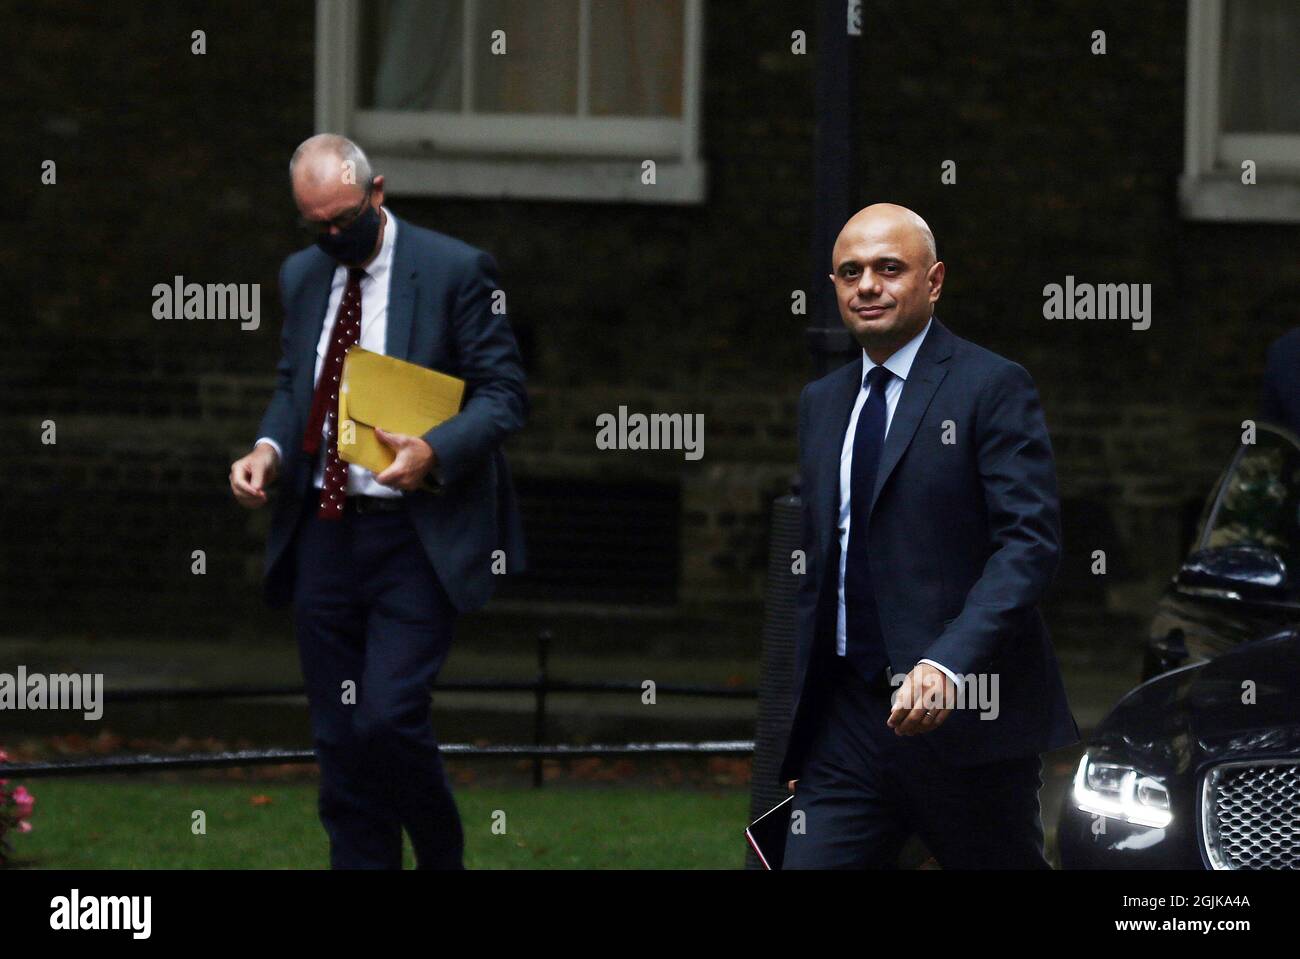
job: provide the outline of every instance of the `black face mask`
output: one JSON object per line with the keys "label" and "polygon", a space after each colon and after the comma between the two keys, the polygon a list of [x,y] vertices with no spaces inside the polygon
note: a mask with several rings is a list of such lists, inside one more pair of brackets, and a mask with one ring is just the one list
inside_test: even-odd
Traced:
{"label": "black face mask", "polygon": [[380,215],[375,207],[367,206],[364,212],[350,225],[336,234],[322,233],[316,238],[316,245],[326,253],[343,264],[357,264],[363,262],[374,252],[381,222]]}

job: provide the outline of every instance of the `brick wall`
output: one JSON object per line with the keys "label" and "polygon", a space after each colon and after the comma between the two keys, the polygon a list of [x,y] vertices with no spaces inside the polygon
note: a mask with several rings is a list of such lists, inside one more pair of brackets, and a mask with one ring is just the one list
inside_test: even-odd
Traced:
{"label": "brick wall", "polygon": [[[294,145],[312,132],[313,21],[309,6],[230,3],[117,8],[66,3],[21,6],[11,19],[20,36],[6,98],[5,143],[20,189],[0,210],[7,307],[0,360],[7,401],[0,422],[6,487],[2,566],[11,621],[18,630],[224,632],[278,628],[254,589],[267,517],[236,508],[225,485],[230,461],[246,449],[267,398],[278,348],[277,264],[297,243],[284,165]],[[1187,513],[1226,462],[1238,421],[1253,412],[1265,343],[1292,322],[1300,275],[1294,227],[1186,223],[1174,199],[1181,164],[1185,7],[1156,4],[1136,20],[1125,3],[915,5],[904,18],[869,0],[867,47],[861,89],[861,199],[902,201],[929,218],[950,273],[939,315],[958,333],[1025,364],[1039,383],[1058,456],[1069,553],[1058,592],[1064,602],[1140,613],[1173,569]],[[768,503],[785,488],[794,462],[794,403],[809,368],[790,292],[809,284],[812,60],[789,54],[791,30],[815,32],[811,4],[713,3],[707,4],[703,146],[711,175],[707,204],[690,208],[391,198],[396,213],[493,251],[501,265],[513,322],[525,348],[536,415],[507,448],[520,476],[657,477],[682,484],[682,607],[750,606],[761,597]],[[1043,321],[1041,288],[1070,274],[1094,282],[1151,282],[1155,307],[1152,329],[1139,334],[1114,321]],[[633,410],[706,413],[705,457],[596,451],[595,416],[624,404]],[[264,324],[243,332],[234,321],[154,321],[150,288],[179,274],[191,281],[261,283]],[[1097,547],[1115,557],[1104,584],[1088,577],[1086,558]],[[1088,55],[1091,30],[1108,30],[1108,56]],[[38,185],[43,159],[58,161],[58,185]],[[190,575],[190,551],[207,550],[207,577]],[[207,30],[207,56],[189,54],[191,30]],[[58,423],[58,445],[39,444],[40,422]],[[939,184],[940,163],[957,161],[957,185]]]}

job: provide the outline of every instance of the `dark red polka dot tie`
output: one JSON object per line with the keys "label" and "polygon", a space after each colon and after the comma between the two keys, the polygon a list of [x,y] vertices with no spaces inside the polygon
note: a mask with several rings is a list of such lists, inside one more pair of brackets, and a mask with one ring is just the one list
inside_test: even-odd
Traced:
{"label": "dark red polka dot tie", "polygon": [[303,440],[303,450],[313,456],[318,452],[322,431],[328,421],[328,441],[325,455],[324,474],[317,516],[322,519],[341,519],[346,498],[347,466],[338,456],[337,431],[338,392],[345,351],[358,342],[361,317],[361,280],[366,274],[362,267],[349,268],[348,280],[339,306],[327,351],[316,385],[311,412]]}

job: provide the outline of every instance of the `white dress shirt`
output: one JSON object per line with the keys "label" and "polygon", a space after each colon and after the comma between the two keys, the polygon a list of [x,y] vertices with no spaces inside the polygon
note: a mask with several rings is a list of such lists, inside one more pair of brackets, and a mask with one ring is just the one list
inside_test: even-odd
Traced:
{"label": "white dress shirt", "polygon": [[[864,386],[857,395],[845,435],[841,451],[839,478],[839,510],[838,527],[840,547],[836,646],[838,655],[846,656],[846,629],[845,576],[850,524],[851,488],[851,472],[854,437],[860,413],[871,389]],[[885,364],[875,364],[863,349],[862,383],[866,382],[867,374],[878,365],[882,365],[893,374],[885,386],[886,421],[885,432],[886,438],[897,405],[916,355],[933,322],[931,318],[921,332],[886,359]],[[944,666],[932,660],[923,659],[918,662],[931,663],[960,686],[957,677]]]}
{"label": "white dress shirt", "polygon": [[[397,228],[396,219],[382,206],[385,217],[384,233],[377,256],[368,266],[360,284],[362,307],[361,325],[358,343],[363,349],[385,354],[387,321],[393,258]],[[339,264],[334,271],[325,320],[317,347],[313,384],[318,380],[333,332],[339,306],[347,283],[348,267]],[[377,483],[374,472],[355,464],[347,464],[347,495],[400,497],[403,490]],[[324,462],[327,452],[328,415],[322,429],[321,449],[318,453],[313,483],[318,489],[323,486]],[[257,442],[265,442],[273,447],[283,463],[283,452],[277,442],[269,437],[260,437]]]}

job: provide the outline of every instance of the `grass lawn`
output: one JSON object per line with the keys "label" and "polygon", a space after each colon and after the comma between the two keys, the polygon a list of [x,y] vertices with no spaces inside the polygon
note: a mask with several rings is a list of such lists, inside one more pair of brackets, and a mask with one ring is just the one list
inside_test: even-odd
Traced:
{"label": "grass lawn", "polygon": [[[37,798],[31,833],[11,836],[16,865],[34,868],[328,869],[327,837],[316,815],[316,782],[257,782],[40,779],[26,783]],[[478,869],[589,868],[741,868],[744,858],[743,829],[748,808],[748,792],[740,788],[714,790],[549,784],[539,791],[526,787],[458,787],[455,793],[466,833],[466,866]],[[196,809],[206,814],[206,835],[194,835],[191,826]],[[494,813],[504,812],[505,834],[493,833]],[[412,868],[414,859],[407,840],[404,861]]]}

